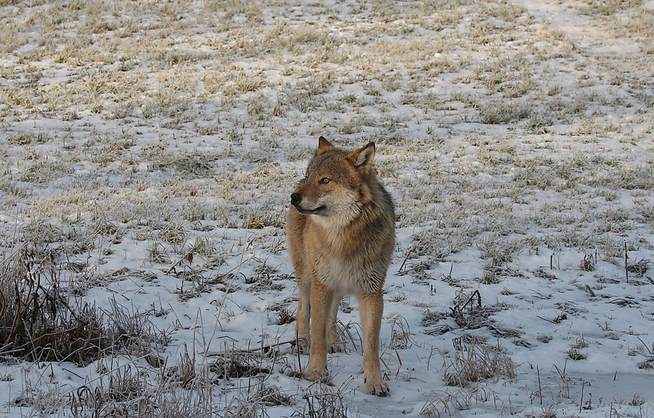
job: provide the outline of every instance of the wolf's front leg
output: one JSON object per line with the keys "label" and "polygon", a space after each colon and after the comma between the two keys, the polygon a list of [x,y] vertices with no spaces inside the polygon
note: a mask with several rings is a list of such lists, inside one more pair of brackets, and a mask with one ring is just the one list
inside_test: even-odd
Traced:
{"label": "wolf's front leg", "polygon": [[329,321],[330,309],[332,305],[333,295],[333,290],[314,279],[312,283],[310,301],[311,299],[311,342],[309,363],[304,375],[307,380],[322,380],[326,379],[328,374],[326,369],[327,351],[327,325]]}
{"label": "wolf's front leg", "polygon": [[297,277],[297,282],[299,294],[298,308],[296,318],[296,335],[297,343],[296,348],[299,353],[305,354],[309,354],[310,340],[309,332],[310,324],[310,310],[311,278],[310,277]]}
{"label": "wolf's front leg", "polygon": [[379,396],[387,396],[389,392],[388,384],[383,381],[380,369],[379,350],[379,343],[381,322],[383,311],[383,297],[381,293],[379,294],[363,294],[359,296],[360,306],[360,314],[364,338],[364,372],[366,387],[370,393]]}

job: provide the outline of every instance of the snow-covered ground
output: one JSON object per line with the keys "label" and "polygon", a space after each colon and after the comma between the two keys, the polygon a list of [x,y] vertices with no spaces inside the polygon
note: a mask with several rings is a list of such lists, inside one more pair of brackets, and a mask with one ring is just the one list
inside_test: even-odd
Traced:
{"label": "snow-covered ground", "polygon": [[[636,1],[326,1],[121,1],[4,1],[0,9],[0,279],[3,337],[12,324],[9,293],[19,287],[44,299],[54,280],[70,309],[94,305],[110,329],[119,328],[117,343],[88,361],[70,361],[74,356],[57,356],[59,347],[29,350],[7,339],[0,346],[0,416],[419,416],[654,416],[654,195],[654,4]],[[377,398],[364,393],[357,299],[345,299],[339,314],[348,350],[329,356],[330,384],[317,384],[297,378],[308,358],[292,351],[297,293],[285,245],[284,222],[291,193],[321,135],[346,149],[377,142],[376,171],[396,202],[398,244],[387,279],[382,334],[382,367],[391,389],[391,397]],[[26,277],[49,281],[33,288],[10,274],[21,259],[29,261]]]}

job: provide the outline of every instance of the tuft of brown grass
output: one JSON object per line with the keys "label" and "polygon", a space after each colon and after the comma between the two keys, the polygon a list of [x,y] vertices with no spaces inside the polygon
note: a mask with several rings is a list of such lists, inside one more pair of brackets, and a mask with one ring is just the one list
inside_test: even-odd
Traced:
{"label": "tuft of brown grass", "polygon": [[113,362],[106,365],[106,372],[98,379],[80,387],[69,395],[69,406],[72,417],[79,417],[119,416],[124,417],[148,416],[169,417],[187,417],[216,416],[218,407],[211,401],[211,385],[206,376],[196,375],[186,383],[179,381],[178,371],[189,367],[188,360],[182,357],[181,364],[169,370],[169,377],[162,373],[154,385],[147,377],[147,368],[143,368],[136,363],[131,363],[121,366]]}
{"label": "tuft of brown grass", "polygon": [[267,385],[263,381],[259,381],[256,385],[249,385],[246,391],[244,387],[239,393],[230,403],[227,407],[224,416],[226,418],[246,418],[250,417],[255,418],[263,416],[268,416],[265,411],[265,407],[284,405],[288,406],[293,404],[294,400],[292,395],[285,394],[276,386]]}
{"label": "tuft of brown grass", "polygon": [[338,391],[332,392],[324,392],[304,395],[303,398],[306,402],[301,416],[311,418],[346,418],[349,416],[347,406],[342,394]]}
{"label": "tuft of brown grass", "polygon": [[499,395],[488,388],[482,387],[471,390],[463,389],[439,391],[434,391],[430,393],[427,400],[420,411],[420,415],[432,418],[459,416],[461,411],[470,410],[475,405],[482,404],[489,401],[496,402]]}
{"label": "tuft of brown grass", "polygon": [[499,347],[490,346],[483,344],[469,344],[464,351],[456,351],[453,359],[446,359],[447,362],[444,373],[444,381],[447,386],[454,386],[467,387],[474,383],[486,381],[496,381],[503,377],[512,380],[516,378],[516,366],[510,357],[504,353]]}
{"label": "tuft of brown grass", "polygon": [[245,377],[252,377],[261,374],[269,374],[271,370],[262,366],[262,360],[260,356],[249,352],[243,352],[236,350],[231,350],[223,352],[214,363],[210,367],[210,371],[214,373],[217,378],[227,380]]}
{"label": "tuft of brown grass", "polygon": [[282,306],[279,308],[277,320],[277,325],[282,325],[289,324],[295,321],[296,317],[295,313],[290,310],[288,306]]}

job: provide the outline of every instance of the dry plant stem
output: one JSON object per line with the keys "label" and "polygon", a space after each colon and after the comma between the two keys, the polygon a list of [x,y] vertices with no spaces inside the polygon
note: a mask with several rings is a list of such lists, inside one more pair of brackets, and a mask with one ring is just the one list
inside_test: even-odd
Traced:
{"label": "dry plant stem", "polygon": [[[271,351],[272,348],[287,344],[292,345],[296,344],[296,340],[290,340],[266,345],[259,347],[235,350],[242,353],[251,353],[260,351],[265,353]],[[234,350],[229,350],[228,352],[224,351],[218,352],[212,352],[205,354],[208,356],[220,356],[228,354],[234,352]]]}
{"label": "dry plant stem", "polygon": [[539,392],[540,406],[544,405],[543,404],[543,403],[542,384],[540,374],[540,369],[538,365],[537,366],[536,368],[537,370],[538,388]]}
{"label": "dry plant stem", "polygon": [[625,241],[624,246],[624,256],[625,276],[625,280],[628,284],[629,280],[628,259],[628,251],[627,244]]}

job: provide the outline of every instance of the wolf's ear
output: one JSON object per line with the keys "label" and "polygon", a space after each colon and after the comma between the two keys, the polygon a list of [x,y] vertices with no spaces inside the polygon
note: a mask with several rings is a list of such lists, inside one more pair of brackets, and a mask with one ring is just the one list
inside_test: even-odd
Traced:
{"label": "wolf's ear", "polygon": [[320,136],[319,139],[319,144],[317,152],[319,154],[323,152],[331,150],[335,148],[329,141],[322,136]]}
{"label": "wolf's ear", "polygon": [[365,146],[361,148],[351,152],[347,157],[357,169],[370,168],[375,154],[375,145],[372,141]]}

